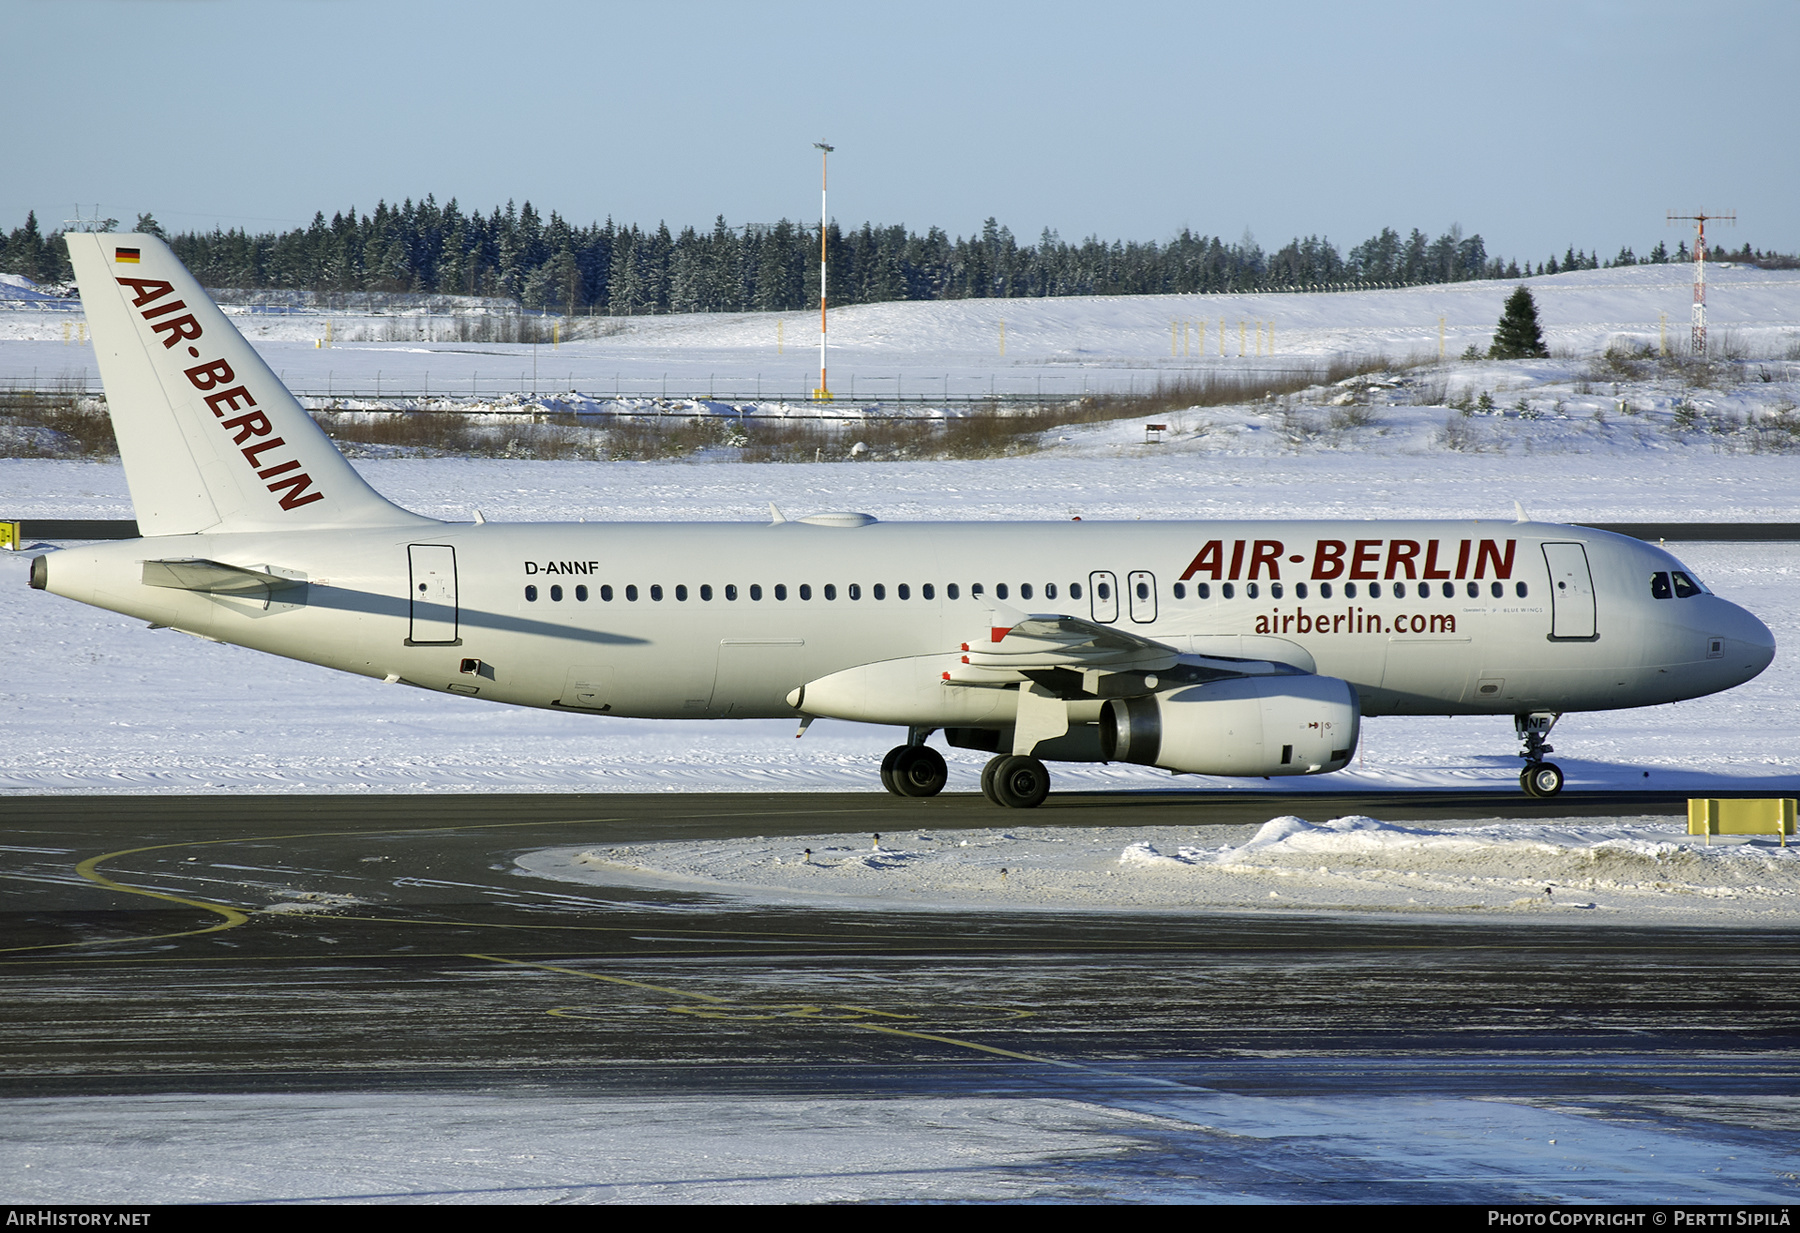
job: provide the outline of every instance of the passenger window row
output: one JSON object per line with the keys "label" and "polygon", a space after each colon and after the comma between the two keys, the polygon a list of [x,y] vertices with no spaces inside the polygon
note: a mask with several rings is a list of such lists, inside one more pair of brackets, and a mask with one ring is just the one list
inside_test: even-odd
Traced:
{"label": "passenger window row", "polygon": [[[725,601],[736,601],[744,594],[753,602],[766,598],[763,584],[751,584],[741,589],[736,583],[716,588],[708,583],[692,588],[682,583],[667,589],[661,584],[652,584],[644,589],[652,602],[662,602],[669,590],[677,602],[687,602],[695,593],[701,602],[710,602],[721,595]],[[850,583],[842,588],[844,596],[853,602],[868,597],[880,602],[889,598],[889,587],[881,582],[869,585]],[[601,602],[612,602],[620,591],[625,602],[638,602],[641,593],[639,585],[629,583],[616,591],[614,586],[605,583],[597,588]],[[815,593],[812,584],[798,584],[791,591],[800,601],[812,601]],[[912,584],[900,583],[892,588],[893,597],[904,602],[914,596]],[[788,584],[775,584],[767,590],[777,602],[791,598]],[[833,601],[839,598],[839,586],[825,583],[817,589],[824,600]],[[937,599],[937,586],[926,582],[918,587],[919,598],[929,601]],[[565,600],[565,587],[553,583],[546,588],[551,603]],[[1031,600],[1039,593],[1031,583],[1017,585],[1020,600]],[[542,591],[537,584],[526,584],[523,595],[528,602],[538,602]],[[963,590],[956,582],[944,585],[945,599],[959,600]],[[589,587],[584,584],[572,587],[575,602],[587,602],[590,597]],[[1056,583],[1042,584],[1041,593],[1045,600],[1055,600],[1060,592]],[[971,599],[980,599],[986,594],[984,583],[972,583],[967,590]],[[1012,593],[1008,584],[1001,583],[994,585],[995,598],[1006,601]],[[1069,599],[1082,599],[1082,585],[1070,582],[1066,588]]]}
{"label": "passenger window row", "polygon": [[[1685,597],[1702,592],[1683,572],[1652,575],[1651,590],[1655,598]],[[727,602],[740,599],[740,586],[703,584],[694,589],[702,602],[712,602],[720,593]],[[761,584],[751,584],[741,590],[751,601],[763,601],[766,592]],[[1193,585],[1194,598],[1204,600],[1212,598],[1212,583],[1200,582]],[[864,599],[864,585],[850,582],[842,591],[852,601]],[[868,595],[879,602],[888,598],[887,584],[876,583],[868,587]],[[1269,598],[1284,599],[1287,593],[1282,581],[1266,583]],[[894,598],[904,601],[912,598],[912,585],[900,582],[893,589]],[[812,584],[800,584],[792,590],[802,602],[815,598]],[[1407,598],[1408,583],[1398,580],[1388,587],[1392,598]],[[1261,599],[1263,583],[1243,583],[1245,598]],[[768,589],[776,601],[788,601],[791,589],[784,583]],[[672,587],[675,601],[688,602],[692,590],[684,583]],[[836,584],[825,584],[818,589],[825,600],[834,602],[840,594]],[[1304,600],[1311,597],[1308,582],[1293,583],[1293,598]],[[641,589],[633,583],[621,588],[626,602],[638,602]],[[647,589],[650,601],[661,602],[665,597],[665,586],[652,583]],[[553,583],[547,588],[550,601],[563,602],[566,588]],[[1036,594],[1032,583],[1018,584],[1018,598],[1029,602]],[[1360,598],[1357,582],[1341,583],[1344,599]],[[1334,583],[1317,583],[1319,599],[1335,598]],[[1221,598],[1237,598],[1237,583],[1218,584]],[[1007,583],[994,584],[994,598],[1007,601],[1012,593]],[[580,584],[572,588],[575,602],[589,601],[589,586]],[[540,586],[530,583],[524,588],[525,600],[536,603],[540,597]],[[1056,583],[1042,584],[1042,599],[1056,600],[1059,589]],[[598,588],[601,601],[613,602],[616,588],[605,583]],[[1171,587],[1173,599],[1187,599],[1188,585],[1178,581]],[[927,582],[918,588],[921,599],[935,600],[936,586]],[[943,588],[947,600],[961,599],[960,585],[952,582]],[[1382,582],[1366,583],[1369,599],[1383,598]],[[1464,585],[1468,598],[1480,598],[1482,585],[1471,580]],[[1492,598],[1504,598],[1506,586],[1498,580],[1488,584]],[[1431,597],[1431,583],[1418,583],[1413,586],[1418,599]],[[1082,599],[1082,584],[1069,583],[1066,590],[1070,600]],[[970,584],[969,597],[978,600],[985,595],[984,583]],[[1456,583],[1441,583],[1442,598],[1456,597]],[[1517,598],[1528,597],[1528,584],[1521,580],[1513,585]],[[1099,599],[1109,600],[1111,588],[1102,582],[1097,588]],[[1149,599],[1149,583],[1138,582],[1139,599]]]}
{"label": "passenger window row", "polygon": [[[1242,584],[1245,598],[1255,599],[1262,597],[1262,587],[1266,584],[1269,598],[1284,599],[1287,593],[1284,583],[1277,581],[1265,584],[1250,582]],[[1389,583],[1389,593],[1394,598],[1407,598],[1409,588],[1405,581]],[[1294,598],[1303,600],[1311,597],[1308,582],[1293,583],[1292,592]],[[1194,597],[1200,599],[1211,599],[1212,583],[1194,583]],[[1431,582],[1414,583],[1412,589],[1418,598],[1430,598],[1432,594]],[[1341,583],[1343,598],[1354,599],[1359,597],[1359,585],[1354,582]],[[1221,598],[1230,599],[1237,597],[1237,583],[1226,582],[1219,585]],[[1334,584],[1330,582],[1317,583],[1318,598],[1334,599]],[[1383,598],[1383,582],[1366,583],[1368,599]],[[1441,596],[1446,599],[1455,598],[1457,591],[1456,583],[1446,581],[1441,584]],[[1468,581],[1465,585],[1467,598],[1479,598],[1482,590],[1480,582]],[[1492,598],[1504,598],[1505,583],[1493,580],[1488,589]],[[1172,595],[1177,600],[1187,598],[1187,584],[1178,582],[1172,585]],[[1514,584],[1514,593],[1519,598],[1526,598],[1530,592],[1527,583],[1519,581]]]}

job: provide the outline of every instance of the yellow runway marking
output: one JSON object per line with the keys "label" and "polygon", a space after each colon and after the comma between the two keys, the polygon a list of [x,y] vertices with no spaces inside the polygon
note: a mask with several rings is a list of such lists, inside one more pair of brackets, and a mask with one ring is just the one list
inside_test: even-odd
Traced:
{"label": "yellow runway marking", "polygon": [[[742,1021],[766,1021],[787,1017],[800,1017],[795,1010],[827,1010],[810,1004],[785,1004],[790,1010],[783,1014],[757,1013],[778,1008],[739,1003],[727,998],[556,965],[471,953],[468,958],[523,967],[640,989],[708,1003],[707,1009],[684,1006],[668,1007],[669,1011],[698,1017]],[[824,1020],[859,1029],[948,1045],[1028,1062],[1097,1073],[1106,1073],[1082,1064],[1015,1051],[946,1035],[914,1031],[842,1015],[820,1015]],[[866,1008],[843,1005],[828,1008],[893,1018],[914,1018]],[[555,1017],[579,1019],[597,1018],[566,1007],[558,1007],[545,1012]],[[1030,1017],[1032,1012],[1011,1011],[1018,1018]]]}
{"label": "yellow runway marking", "polygon": [[482,954],[469,954],[464,957],[507,965],[531,968],[648,990],[670,996],[690,998],[718,1004],[728,1003],[729,999],[656,985],[634,980],[554,965],[505,958]]}
{"label": "yellow runway marking", "polygon": [[19,947],[0,948],[0,953],[15,953],[42,950],[153,941],[201,935],[236,928],[248,922],[249,916],[245,911],[228,905],[120,883],[98,872],[97,865],[108,860],[164,848],[186,846],[181,844],[165,844],[118,851],[89,858],[79,863],[74,870],[79,876],[104,888],[121,893],[142,896],[217,914],[222,920],[206,927],[153,935],[140,935],[127,938],[89,939],[80,941]]}
{"label": "yellow runway marking", "polygon": [[1085,1071],[1094,1071],[1092,1067],[1068,1061],[1023,1053],[953,1037],[907,1030],[880,1024],[853,1022],[850,1026],[880,1033],[930,1041],[1036,1063]]}
{"label": "yellow runway marking", "polygon": [[125,893],[138,895],[197,908],[220,915],[224,918],[222,922],[191,933],[206,933],[240,926],[248,921],[246,913],[230,906],[159,891],[154,891],[122,884],[98,872],[97,866],[104,861],[178,845],[155,845],[147,847],[123,850],[89,858],[79,863],[75,870],[78,875],[105,888]]}
{"label": "yellow runway marking", "polygon": [[456,832],[483,829],[509,829],[539,826],[558,826],[621,821],[615,818],[588,818],[516,823],[485,823],[378,830],[338,830],[163,843],[107,853],[84,859],[74,868],[77,875],[103,888],[120,893],[142,896],[214,913],[225,919],[203,928],[120,938],[97,939],[19,947],[0,947],[0,954],[121,944],[136,944],[214,933],[243,926],[258,909],[240,909],[230,905],[128,885],[98,873],[98,866],[105,862],[138,854],[176,849],[355,835],[365,837]]}
{"label": "yellow runway marking", "polygon": [[670,1012],[684,1014],[697,1018],[750,1022],[780,1019],[814,1019],[824,1021],[852,1021],[871,1016],[900,1020],[915,1020],[918,1016],[847,1004],[780,1003],[759,1004],[742,1008],[675,1006],[667,1008]]}

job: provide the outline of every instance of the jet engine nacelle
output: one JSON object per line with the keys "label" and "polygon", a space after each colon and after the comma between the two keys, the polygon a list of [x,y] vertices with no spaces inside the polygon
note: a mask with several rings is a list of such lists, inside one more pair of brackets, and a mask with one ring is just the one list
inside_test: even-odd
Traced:
{"label": "jet engine nacelle", "polygon": [[1233,678],[1166,689],[1147,696],[1109,699],[1100,716],[1100,739],[1104,757],[1184,772],[1231,776],[1295,775],[1335,771],[1347,764],[1357,747],[1360,713],[1357,691],[1345,680],[1314,675]]}

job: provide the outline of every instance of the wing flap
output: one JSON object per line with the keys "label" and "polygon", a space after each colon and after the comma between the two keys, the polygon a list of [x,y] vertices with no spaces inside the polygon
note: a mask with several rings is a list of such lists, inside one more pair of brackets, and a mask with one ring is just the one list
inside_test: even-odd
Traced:
{"label": "wing flap", "polygon": [[[963,643],[964,662],[973,667],[1018,671],[1045,670],[1058,667],[1147,669],[1158,663],[1172,665],[1180,654],[1171,646],[1125,631],[1060,614],[1042,614],[1022,617],[1007,624],[991,623],[987,638]],[[1003,621],[1006,614],[995,614]]]}
{"label": "wing flap", "polygon": [[1064,697],[1130,695],[1156,690],[1159,679],[1167,682],[1211,680],[1228,677],[1294,673],[1299,670],[1284,663],[1228,656],[1184,654],[1173,646],[1121,629],[1062,614],[1024,614],[1001,609],[991,613],[986,635],[962,644],[958,661],[941,675],[945,685],[1001,687],[1031,681]]}

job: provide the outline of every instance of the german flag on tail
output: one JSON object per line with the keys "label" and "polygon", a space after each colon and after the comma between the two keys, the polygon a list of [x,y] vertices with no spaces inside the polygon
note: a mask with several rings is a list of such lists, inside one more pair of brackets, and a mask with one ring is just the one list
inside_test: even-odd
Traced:
{"label": "german flag on tail", "polygon": [[115,263],[140,263],[140,252],[139,248],[115,247]]}

